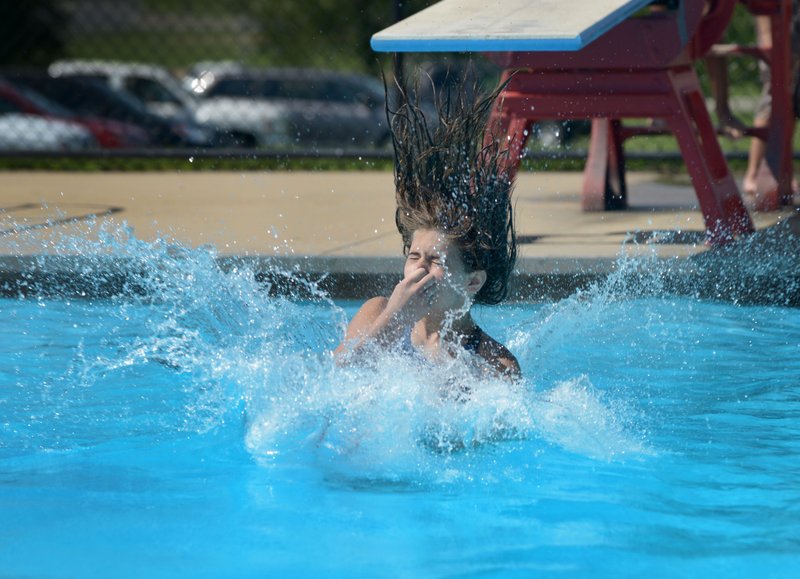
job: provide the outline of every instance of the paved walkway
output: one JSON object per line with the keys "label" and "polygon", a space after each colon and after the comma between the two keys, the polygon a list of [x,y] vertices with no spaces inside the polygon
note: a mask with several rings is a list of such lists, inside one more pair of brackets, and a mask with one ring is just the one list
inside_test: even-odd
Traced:
{"label": "paved walkway", "polygon": [[[167,236],[190,246],[212,244],[224,256],[279,256],[292,262],[301,258],[308,269],[318,271],[366,273],[396,273],[401,247],[393,220],[394,202],[391,172],[240,172],[129,173],[0,172],[0,256],[50,254],[58,249],[50,241],[70,232],[95,214],[101,222],[126,222],[140,239],[149,240]],[[519,270],[530,273],[584,271],[607,272],[619,254],[656,251],[662,257],[685,257],[709,250],[702,242],[703,220],[689,182],[667,183],[656,173],[629,173],[628,178],[630,210],[589,214],[580,210],[581,172],[521,173],[515,192],[518,235],[521,239]],[[767,228],[794,212],[792,208],[779,212],[753,215],[757,228]]]}

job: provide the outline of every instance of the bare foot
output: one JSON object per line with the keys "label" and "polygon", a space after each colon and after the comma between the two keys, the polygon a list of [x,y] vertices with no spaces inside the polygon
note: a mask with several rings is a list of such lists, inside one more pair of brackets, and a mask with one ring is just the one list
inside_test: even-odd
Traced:
{"label": "bare foot", "polygon": [[753,175],[746,174],[743,179],[742,187],[742,191],[744,195],[749,196],[755,196],[757,193],[757,178]]}

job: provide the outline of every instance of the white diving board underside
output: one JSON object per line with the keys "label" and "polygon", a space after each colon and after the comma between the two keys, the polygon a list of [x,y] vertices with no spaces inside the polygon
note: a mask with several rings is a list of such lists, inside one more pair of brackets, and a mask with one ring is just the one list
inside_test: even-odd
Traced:
{"label": "white diving board underside", "polygon": [[379,52],[473,52],[524,51],[578,51],[653,0],[443,0],[373,35],[371,42],[372,49]]}

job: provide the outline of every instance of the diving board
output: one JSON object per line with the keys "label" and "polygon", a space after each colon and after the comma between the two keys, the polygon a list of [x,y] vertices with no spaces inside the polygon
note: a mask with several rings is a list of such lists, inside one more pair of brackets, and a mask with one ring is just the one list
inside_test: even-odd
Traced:
{"label": "diving board", "polygon": [[443,0],[373,35],[370,46],[377,52],[472,52],[517,51],[575,51],[580,50],[618,24],[653,1],[649,0]]}

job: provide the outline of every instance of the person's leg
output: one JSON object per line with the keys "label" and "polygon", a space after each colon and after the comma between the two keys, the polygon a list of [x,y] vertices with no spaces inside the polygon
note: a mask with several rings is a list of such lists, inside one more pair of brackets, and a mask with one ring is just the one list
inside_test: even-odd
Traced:
{"label": "person's leg", "polygon": [[[766,142],[759,138],[753,137],[750,144],[747,168],[743,180],[742,188],[745,195],[755,196],[758,191],[758,183],[757,179],[759,168],[765,157],[766,149]],[[769,112],[769,108],[766,108],[766,113],[755,117],[753,124],[754,129],[768,126],[770,117]]]}
{"label": "person's leg", "polygon": [[724,57],[708,56],[705,60],[714,99],[718,128],[725,135],[735,140],[744,136],[745,126],[731,111],[729,105],[729,85],[727,61]]}
{"label": "person's leg", "polygon": [[[758,191],[757,177],[760,166],[764,159],[766,151],[766,142],[754,136],[751,141],[746,172],[744,176],[742,190],[747,195],[756,195]],[[753,128],[762,128],[768,126],[771,114],[771,106],[770,73],[769,66],[760,61],[759,66],[762,85],[762,91],[757,106],[753,123]],[[768,50],[772,45],[770,22],[769,16],[756,16],[756,41],[759,47]]]}

